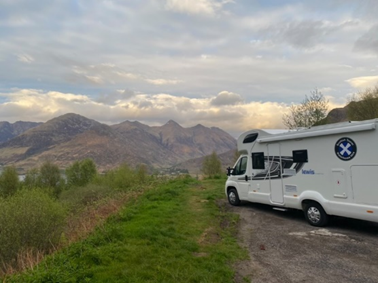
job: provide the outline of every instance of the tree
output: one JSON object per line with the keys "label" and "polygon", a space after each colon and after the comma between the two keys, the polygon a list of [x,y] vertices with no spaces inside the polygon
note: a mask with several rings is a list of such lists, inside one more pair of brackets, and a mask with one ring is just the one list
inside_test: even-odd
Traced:
{"label": "tree", "polygon": [[285,126],[291,129],[297,129],[303,127],[309,127],[321,124],[326,117],[327,112],[328,108],[328,100],[325,99],[321,92],[316,89],[312,91],[309,97],[307,95],[301,104],[291,106],[288,114],[284,114],[282,119]]}
{"label": "tree", "polygon": [[0,196],[6,197],[15,194],[19,186],[19,180],[17,172],[15,167],[11,166],[7,166],[9,167],[5,167],[3,172],[1,173],[0,178]]}
{"label": "tree", "polygon": [[67,183],[72,186],[84,186],[94,179],[93,178],[97,175],[97,171],[95,163],[90,159],[85,159],[83,160],[74,162],[71,166],[69,166],[66,170]]}
{"label": "tree", "polygon": [[203,174],[209,177],[214,177],[221,174],[222,173],[221,166],[221,162],[218,157],[215,151],[213,151],[211,155],[206,156],[203,161],[203,165],[202,168]]}
{"label": "tree", "polygon": [[356,95],[353,95],[347,108],[347,115],[349,120],[353,120],[358,121],[377,118],[378,116],[378,85],[373,88],[368,88],[365,90],[360,92]]}
{"label": "tree", "polygon": [[60,193],[62,189],[64,181],[61,177],[59,169],[59,167],[49,161],[45,161],[47,162],[43,163],[39,170],[38,183],[38,185],[44,188],[48,188],[52,189],[53,194],[57,197]]}
{"label": "tree", "polygon": [[34,188],[39,187],[38,181],[39,183],[39,172],[38,168],[33,168],[29,170],[28,170],[26,174],[25,178],[23,182],[25,187],[29,189],[30,189]]}

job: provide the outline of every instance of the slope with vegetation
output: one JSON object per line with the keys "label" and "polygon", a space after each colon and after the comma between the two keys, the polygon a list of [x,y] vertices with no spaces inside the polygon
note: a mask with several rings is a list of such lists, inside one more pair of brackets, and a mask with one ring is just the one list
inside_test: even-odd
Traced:
{"label": "slope with vegetation", "polygon": [[[9,170],[6,178],[0,178],[0,193],[7,191],[0,199],[0,203],[5,209],[5,215],[0,217],[0,240],[2,244],[0,248],[1,272],[4,282],[201,282],[233,282],[234,274],[232,263],[246,257],[246,253],[239,247],[234,236],[237,219],[235,215],[227,213],[217,200],[224,197],[223,186],[225,178],[207,179],[200,182],[188,176],[184,176],[173,179],[159,178],[147,175],[143,165],[134,170],[125,165],[113,170],[102,176],[93,171],[93,163],[89,160],[77,161],[70,166],[66,184],[60,179],[55,183],[42,182],[45,172],[39,168],[23,182],[18,183],[12,189],[6,188],[11,182],[12,169],[6,169],[1,176]],[[61,187],[58,191],[50,185]],[[50,167],[55,164],[46,164]]]}
{"label": "slope with vegetation", "polygon": [[306,96],[304,100],[300,104],[291,106],[289,112],[289,113],[283,115],[282,120],[285,126],[291,129],[297,129],[303,127],[309,127],[326,124],[350,121],[359,121],[378,118],[378,85],[373,88],[368,88],[359,92],[360,93],[355,94],[350,98],[348,103],[345,107],[332,109],[326,116],[328,109],[328,100],[326,100],[322,93],[316,89],[312,91],[310,97]]}

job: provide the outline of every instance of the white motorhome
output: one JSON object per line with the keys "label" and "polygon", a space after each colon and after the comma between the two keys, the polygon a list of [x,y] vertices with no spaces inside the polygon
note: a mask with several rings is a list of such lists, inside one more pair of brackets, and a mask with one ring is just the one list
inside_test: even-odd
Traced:
{"label": "white motorhome", "polygon": [[284,211],[289,208],[303,210],[307,221],[314,226],[323,226],[327,224],[329,216],[333,215],[378,222],[378,119],[357,122],[347,122],[313,127],[296,131],[290,131],[275,133],[265,130],[253,130],[243,133],[238,139],[237,145],[240,156],[233,168],[229,168],[228,177],[225,187],[225,192],[231,205],[239,205],[241,201],[246,201],[267,204]]}

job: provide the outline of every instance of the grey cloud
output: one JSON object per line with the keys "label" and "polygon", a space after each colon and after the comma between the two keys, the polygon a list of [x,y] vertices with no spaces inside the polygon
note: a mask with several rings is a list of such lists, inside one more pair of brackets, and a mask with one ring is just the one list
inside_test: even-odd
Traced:
{"label": "grey cloud", "polygon": [[243,102],[243,100],[240,95],[230,92],[223,91],[217,95],[217,97],[211,100],[211,105],[217,106],[232,105],[238,104]]}
{"label": "grey cloud", "polygon": [[122,92],[112,92],[104,94],[101,94],[97,100],[96,99],[97,102],[109,105],[114,105],[117,100],[127,100],[135,96],[136,95],[134,91],[127,89]]}
{"label": "grey cloud", "polygon": [[354,48],[355,51],[362,52],[371,52],[377,54],[378,54],[378,24],[373,27],[366,33],[359,38],[356,42]]}
{"label": "grey cloud", "polygon": [[268,38],[273,41],[287,42],[292,46],[298,48],[312,48],[326,40],[327,36],[345,27],[352,25],[356,25],[357,23],[353,21],[347,21],[340,24],[331,24],[326,22],[322,20],[312,21],[314,20],[307,20],[303,21],[282,22],[276,25],[260,31],[260,35],[264,38]]}
{"label": "grey cloud", "polygon": [[140,102],[139,102],[138,106],[143,109],[144,108],[149,108],[153,107],[153,103],[149,101],[142,101]]}
{"label": "grey cloud", "polygon": [[[144,101],[131,101],[131,103],[132,105],[138,107],[136,108],[142,109],[153,108],[154,104],[155,103],[151,103],[153,102],[146,100],[142,100]],[[163,103],[162,105],[158,105],[160,106],[164,106]]]}

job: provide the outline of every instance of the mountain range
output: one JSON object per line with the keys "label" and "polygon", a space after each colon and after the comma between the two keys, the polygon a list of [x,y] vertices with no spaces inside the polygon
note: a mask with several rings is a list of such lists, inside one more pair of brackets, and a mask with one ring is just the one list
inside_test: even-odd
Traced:
{"label": "mountain range", "polygon": [[162,126],[150,126],[137,122],[126,121],[116,125],[106,125],[77,114],[69,113],[50,120],[44,123],[18,122],[11,124],[7,122],[0,122],[0,165],[12,165],[25,170],[38,166],[46,160],[51,161],[64,169],[75,161],[90,158],[95,162],[99,171],[106,171],[125,163],[133,167],[140,164],[144,164],[151,168],[164,168],[171,167],[187,160],[201,157],[211,154],[214,150],[218,154],[236,150],[236,139],[221,129],[214,127],[209,128],[199,125],[189,128],[183,128],[177,123],[171,120]]}

